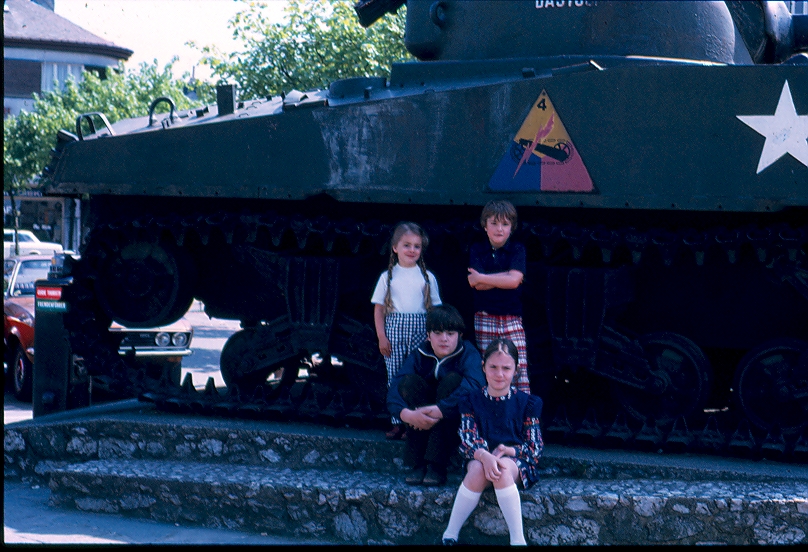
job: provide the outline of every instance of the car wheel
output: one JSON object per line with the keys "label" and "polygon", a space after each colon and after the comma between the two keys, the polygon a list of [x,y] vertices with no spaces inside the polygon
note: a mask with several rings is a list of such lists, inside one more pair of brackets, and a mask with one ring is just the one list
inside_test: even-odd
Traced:
{"label": "car wheel", "polygon": [[29,402],[32,400],[32,364],[25,353],[21,346],[17,346],[12,367],[12,374],[13,390],[17,399],[22,401]]}

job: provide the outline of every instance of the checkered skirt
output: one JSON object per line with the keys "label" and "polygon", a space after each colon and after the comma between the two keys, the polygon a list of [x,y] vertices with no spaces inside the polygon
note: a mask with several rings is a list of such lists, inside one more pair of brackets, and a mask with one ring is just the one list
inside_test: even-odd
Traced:
{"label": "checkered skirt", "polygon": [[388,376],[388,389],[393,377],[397,374],[408,354],[426,339],[426,313],[388,313],[385,318],[385,333],[391,344],[391,355],[385,359]]}
{"label": "checkered skirt", "polygon": [[[387,384],[389,389],[393,378],[398,372],[407,356],[426,339],[426,313],[397,313],[393,312],[385,315],[385,333],[391,344],[391,355],[384,358],[388,375]],[[394,417],[390,420],[395,425],[402,423]]]}

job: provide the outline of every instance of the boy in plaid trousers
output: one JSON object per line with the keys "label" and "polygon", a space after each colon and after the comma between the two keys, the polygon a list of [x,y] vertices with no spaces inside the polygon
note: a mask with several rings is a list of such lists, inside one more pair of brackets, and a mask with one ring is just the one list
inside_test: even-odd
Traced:
{"label": "boy in plaid trousers", "polygon": [[509,239],[517,224],[517,213],[513,204],[505,200],[492,200],[485,205],[481,215],[480,222],[487,235],[487,241],[473,244],[470,249],[468,282],[472,289],[475,309],[474,324],[477,345],[481,352],[497,337],[510,339],[518,347],[519,360],[515,379],[516,388],[529,394],[530,390],[527,365],[526,338],[522,322],[521,287],[526,269],[526,251],[523,245]]}

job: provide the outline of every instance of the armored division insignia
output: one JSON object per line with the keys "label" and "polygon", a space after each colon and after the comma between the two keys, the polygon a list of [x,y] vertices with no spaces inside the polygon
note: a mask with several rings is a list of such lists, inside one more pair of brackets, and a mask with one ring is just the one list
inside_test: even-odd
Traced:
{"label": "armored division insignia", "polygon": [[545,90],[542,90],[491,178],[489,182],[489,189],[497,191],[587,192],[593,192],[594,186],[588,172],[561,120]]}

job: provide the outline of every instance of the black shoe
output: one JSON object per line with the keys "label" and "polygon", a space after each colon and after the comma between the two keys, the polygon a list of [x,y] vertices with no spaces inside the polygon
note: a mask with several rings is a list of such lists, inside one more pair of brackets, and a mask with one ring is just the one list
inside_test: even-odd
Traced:
{"label": "black shoe", "polygon": [[448,538],[443,538],[442,541],[442,545],[447,546],[454,546],[458,544],[458,542],[456,539]]}
{"label": "black shoe", "polygon": [[425,476],[427,472],[427,468],[423,466],[416,466],[409,471],[405,479],[406,483],[410,485],[419,485],[423,484]]}
{"label": "black shoe", "polygon": [[426,473],[421,483],[425,486],[431,487],[445,485],[447,477],[445,471],[440,471],[436,469],[431,465],[429,465],[426,471]]}
{"label": "black shoe", "polygon": [[400,440],[405,438],[405,427],[400,424],[398,425],[394,425],[393,428],[385,433],[386,440]]}

